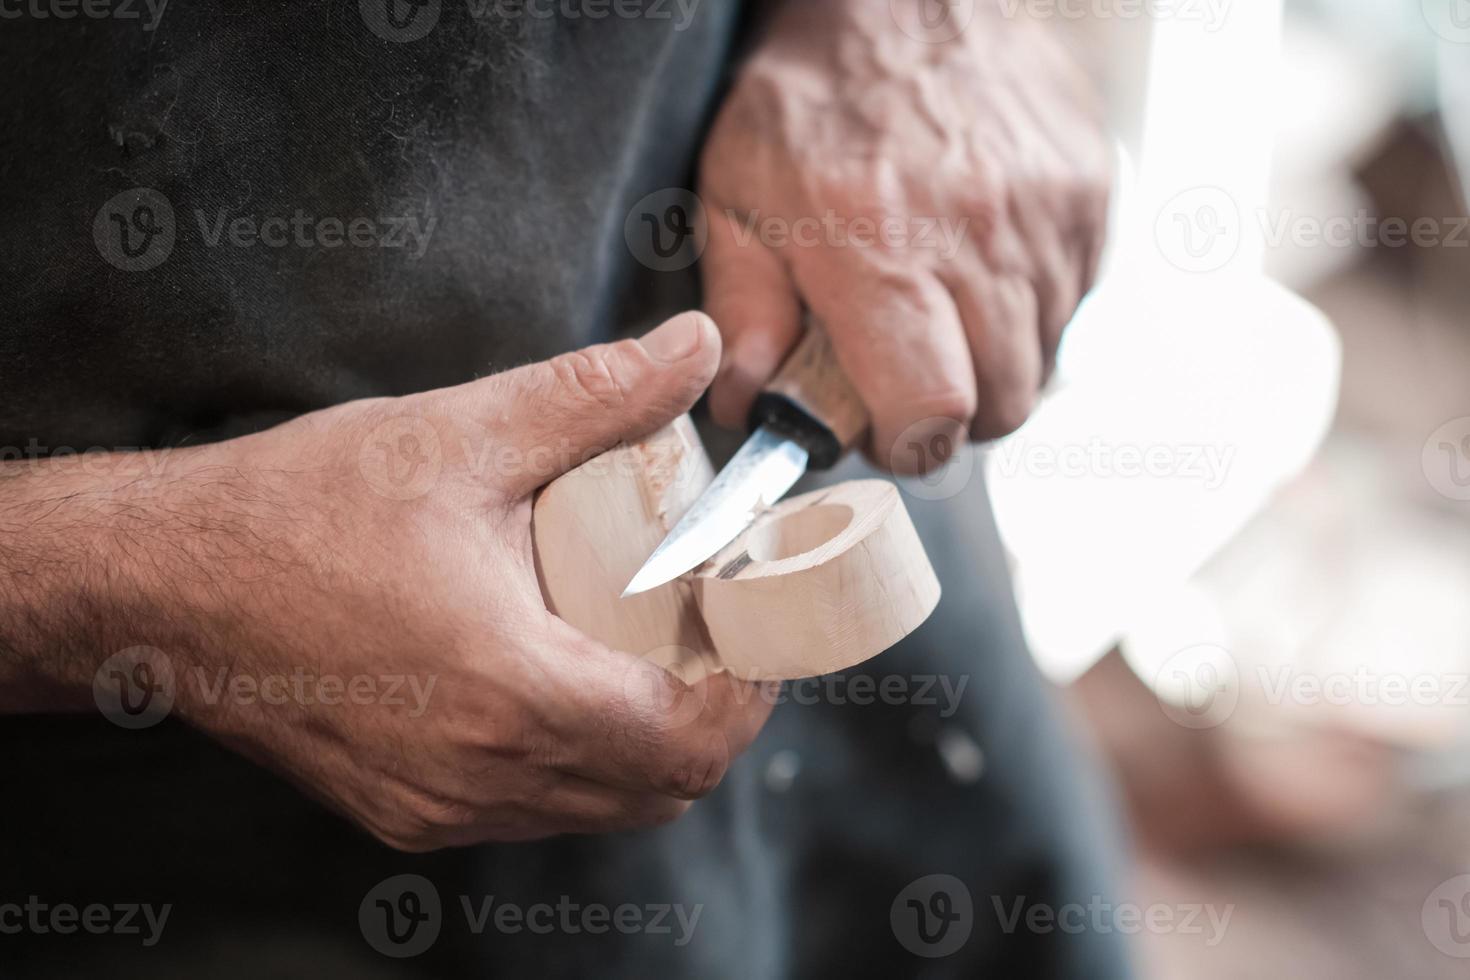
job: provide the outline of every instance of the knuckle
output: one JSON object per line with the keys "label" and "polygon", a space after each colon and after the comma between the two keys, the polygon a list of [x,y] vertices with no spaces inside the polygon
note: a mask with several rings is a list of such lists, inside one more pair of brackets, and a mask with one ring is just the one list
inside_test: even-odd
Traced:
{"label": "knuckle", "polygon": [[1029,211],[1056,208],[1059,202],[1067,202],[1070,188],[1069,178],[1060,169],[1040,167],[1016,177],[1008,189],[1006,200],[1017,208],[1025,208]]}
{"label": "knuckle", "polygon": [[395,821],[392,826],[379,826],[371,825],[367,827],[370,833],[381,842],[392,849],[405,853],[416,854],[426,853],[437,849],[444,844],[427,832],[425,828],[414,825],[406,821]]}
{"label": "knuckle", "polygon": [[977,410],[971,432],[976,438],[991,439],[1001,438],[1018,430],[1029,419],[1037,400],[1037,392],[1029,386],[1014,385],[989,392]]}
{"label": "knuckle", "polygon": [[1082,210],[1090,224],[1089,230],[1096,234],[1106,233],[1109,222],[1113,201],[1112,189],[1110,184],[1104,184],[1090,191],[1084,204]]}
{"label": "knuckle", "polygon": [[636,363],[636,344],[629,339],[611,344],[597,346],[564,354],[553,359],[550,363],[561,391],[577,404],[588,404],[597,409],[607,411],[621,410],[632,391],[631,365]]}
{"label": "knuckle", "polygon": [[924,414],[928,416],[954,420],[963,425],[969,422],[978,410],[978,396],[975,392],[958,389],[952,389],[934,394],[932,399],[927,400],[923,406]]}
{"label": "knuckle", "polygon": [[562,832],[603,834],[646,830],[668,825],[687,812],[693,801],[650,793],[618,799],[599,812],[570,818],[563,821]]}
{"label": "knuckle", "polygon": [[388,835],[378,834],[378,839],[391,848],[404,854],[421,854],[430,853],[444,845],[426,838],[415,838],[407,836]]}
{"label": "knuckle", "polygon": [[663,798],[645,811],[642,821],[642,826],[650,828],[664,826],[672,823],[688,812],[693,802],[689,800]]}
{"label": "knuckle", "polygon": [[1112,195],[1111,179],[1094,174],[1083,174],[1075,178],[1066,189],[1065,200],[1069,206],[1075,224],[1089,231],[1096,231],[1105,226],[1111,203]]}
{"label": "knuckle", "polygon": [[692,801],[660,795],[650,795],[625,801],[605,823],[610,830],[634,830],[654,828],[670,824],[686,813],[692,805]]}
{"label": "knuckle", "polygon": [[1003,207],[1010,193],[1011,170],[985,157],[975,159],[963,185],[957,189],[967,204],[977,208],[999,209]]}
{"label": "knuckle", "polygon": [[664,705],[684,696],[689,688],[670,673],[651,663],[639,662],[633,668],[623,685],[623,690],[606,699],[601,710],[599,728],[608,739],[626,746],[628,751],[636,753],[656,754],[670,747],[675,733],[668,721]]}
{"label": "knuckle", "polygon": [[[931,297],[923,282],[899,261],[888,262],[876,262],[861,271],[872,279],[872,293],[886,298],[886,302],[895,308],[909,310],[924,310],[928,308]],[[877,322],[870,324],[865,320],[859,320],[860,328],[875,331],[882,329]]]}
{"label": "knuckle", "polygon": [[702,745],[680,749],[674,752],[659,773],[656,790],[680,800],[691,800],[701,798],[715,789],[724,778],[729,764],[729,756],[717,739],[710,739]]}
{"label": "knuckle", "polygon": [[418,791],[409,791],[402,796],[385,834],[379,834],[391,847],[413,853],[420,853],[446,846],[476,824],[478,815],[474,808],[466,804],[437,799]]}

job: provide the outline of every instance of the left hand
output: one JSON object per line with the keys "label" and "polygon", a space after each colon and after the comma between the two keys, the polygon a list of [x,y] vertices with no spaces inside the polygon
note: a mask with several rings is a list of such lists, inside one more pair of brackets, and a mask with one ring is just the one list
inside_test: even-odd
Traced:
{"label": "left hand", "polygon": [[800,336],[804,306],[825,324],[838,358],[874,419],[867,453],[880,465],[901,472],[925,472],[965,440],[998,438],[1022,425],[1052,367],[1063,329],[1093,281],[1104,238],[1112,152],[1096,120],[1089,83],[1061,46],[1038,25],[1008,19],[979,0],[973,21],[954,39],[934,45],[903,33],[887,4],[860,0],[802,0],[781,4],[716,120],[702,156],[700,193],[709,217],[709,241],[702,262],[707,309],[724,335],[724,356],[709,400],[716,422],[742,426],[753,399]]}

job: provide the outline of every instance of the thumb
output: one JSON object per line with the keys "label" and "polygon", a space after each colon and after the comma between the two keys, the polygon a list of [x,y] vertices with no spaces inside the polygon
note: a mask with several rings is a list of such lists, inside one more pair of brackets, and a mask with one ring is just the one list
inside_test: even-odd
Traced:
{"label": "thumb", "polygon": [[641,438],[686,412],[710,383],[720,360],[720,337],[711,319],[700,312],[687,312],[675,316],[640,339],[593,346],[512,370],[464,387],[475,402],[470,411],[486,426],[493,440],[524,465],[508,466],[507,489],[516,496],[526,495],[570,469],[621,442]]}

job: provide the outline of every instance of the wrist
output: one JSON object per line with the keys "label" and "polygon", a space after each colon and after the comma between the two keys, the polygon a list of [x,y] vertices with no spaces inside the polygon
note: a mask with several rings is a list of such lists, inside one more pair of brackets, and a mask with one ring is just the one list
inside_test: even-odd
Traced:
{"label": "wrist", "polygon": [[85,709],[91,702],[92,682],[100,665],[111,655],[132,646],[161,645],[169,640],[159,586],[170,560],[166,525],[181,518],[170,490],[169,472],[187,452],[94,453],[0,464],[0,634],[0,713]]}

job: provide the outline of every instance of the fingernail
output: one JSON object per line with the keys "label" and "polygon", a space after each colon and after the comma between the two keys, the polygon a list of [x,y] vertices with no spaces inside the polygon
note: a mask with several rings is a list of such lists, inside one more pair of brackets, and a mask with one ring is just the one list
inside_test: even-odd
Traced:
{"label": "fingernail", "polygon": [[702,314],[690,313],[674,317],[641,338],[640,343],[654,358],[665,363],[674,363],[688,357],[699,349],[703,341],[703,336],[709,322]]}

